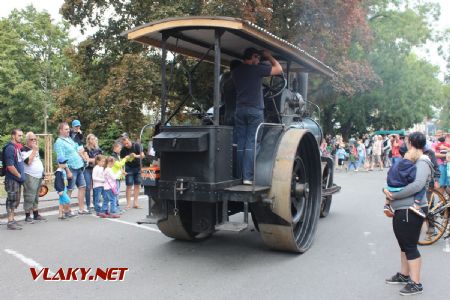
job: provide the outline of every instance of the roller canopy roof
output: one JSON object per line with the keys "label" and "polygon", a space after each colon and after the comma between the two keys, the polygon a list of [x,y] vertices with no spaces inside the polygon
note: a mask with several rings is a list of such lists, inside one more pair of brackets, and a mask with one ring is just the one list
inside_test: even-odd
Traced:
{"label": "roller canopy roof", "polygon": [[[234,59],[242,59],[243,51],[249,47],[268,50],[285,66],[290,60],[292,70],[318,73],[332,77],[335,73],[332,69],[300,48],[274,35],[260,27],[248,21],[236,18],[224,17],[181,17],[179,18],[171,18],[149,23],[124,32],[122,35],[129,39],[148,45],[161,48],[162,44],[163,33],[168,35],[167,44],[167,49],[173,52],[197,58],[203,58],[208,61],[214,62],[214,53],[215,29],[221,30],[221,54],[222,64],[227,65]],[[207,56],[203,56],[210,49]]]}

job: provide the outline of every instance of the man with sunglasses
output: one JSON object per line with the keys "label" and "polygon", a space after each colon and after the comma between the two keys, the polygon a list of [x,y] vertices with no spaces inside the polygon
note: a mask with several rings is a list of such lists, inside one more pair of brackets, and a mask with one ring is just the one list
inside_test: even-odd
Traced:
{"label": "man with sunglasses", "polygon": [[[39,190],[43,179],[44,171],[44,167],[39,155],[39,149],[37,137],[33,132],[29,132],[25,135],[26,141],[26,146],[21,149],[24,162],[25,181],[23,186],[24,190],[23,194],[24,198],[24,209],[26,217],[24,222],[31,224],[35,221],[43,221],[47,220],[38,213]],[[31,213],[33,213],[33,217],[31,217]]]}
{"label": "man with sunglasses", "polygon": [[[254,48],[247,48],[244,52],[243,59],[243,63],[237,67],[232,72],[232,77],[236,90],[235,135],[237,142],[238,173],[242,175],[243,184],[251,185],[253,182],[253,165],[255,142],[255,136],[257,128],[264,120],[264,105],[262,87],[262,78],[269,76],[282,74],[282,68],[278,61],[267,51],[260,51]],[[260,62],[262,57],[270,63],[270,64]]]}

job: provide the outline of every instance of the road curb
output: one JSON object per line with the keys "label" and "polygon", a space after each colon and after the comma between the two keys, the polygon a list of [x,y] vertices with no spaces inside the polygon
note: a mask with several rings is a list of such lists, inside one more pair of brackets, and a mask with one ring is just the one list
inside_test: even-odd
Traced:
{"label": "road curb", "polygon": [[[59,204],[54,204],[56,205],[48,206],[43,208],[39,208],[38,211],[41,212],[47,212],[57,210],[59,209]],[[17,210],[19,211],[15,211],[14,215],[17,216],[21,216],[25,215],[25,211],[23,210]],[[0,219],[7,218],[8,214],[6,212],[0,214]],[[78,207],[78,203],[76,202],[70,204],[70,207]],[[125,193],[121,193],[119,199],[121,199],[125,198]],[[140,196],[145,195],[142,191],[140,194]],[[58,199],[54,199],[54,201],[58,201]],[[23,205],[23,202],[21,202],[20,205]],[[77,198],[73,198],[71,199],[75,199]]]}

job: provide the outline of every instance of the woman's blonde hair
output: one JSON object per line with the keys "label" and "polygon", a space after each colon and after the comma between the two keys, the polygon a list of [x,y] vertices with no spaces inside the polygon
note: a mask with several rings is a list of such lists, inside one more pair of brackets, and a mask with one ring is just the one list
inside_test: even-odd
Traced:
{"label": "woman's blonde hair", "polygon": [[[88,134],[86,138],[86,148],[88,148],[90,150],[97,149],[98,147],[98,140],[97,138],[94,134],[90,133],[92,134]],[[88,141],[93,140],[94,146],[92,147],[90,142]]]}

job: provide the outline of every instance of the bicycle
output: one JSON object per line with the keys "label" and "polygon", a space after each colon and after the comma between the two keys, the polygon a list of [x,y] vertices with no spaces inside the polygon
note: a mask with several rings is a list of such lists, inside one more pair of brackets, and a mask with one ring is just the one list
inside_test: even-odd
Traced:
{"label": "bicycle", "polygon": [[439,191],[433,188],[429,189],[427,198],[428,200],[428,213],[426,217],[422,226],[419,238],[418,245],[429,245],[433,244],[437,241],[447,232],[447,234],[444,239],[450,238],[449,216],[450,214],[450,188],[446,187],[443,194]]}

